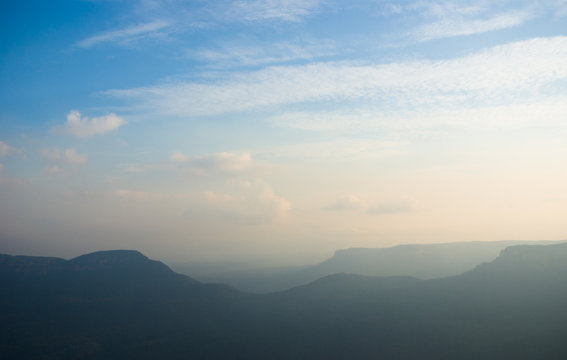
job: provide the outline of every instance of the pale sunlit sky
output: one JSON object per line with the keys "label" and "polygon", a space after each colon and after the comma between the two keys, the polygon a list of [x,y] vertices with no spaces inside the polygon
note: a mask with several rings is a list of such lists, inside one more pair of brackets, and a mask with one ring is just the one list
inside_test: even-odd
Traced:
{"label": "pale sunlit sky", "polygon": [[351,247],[380,247],[406,243],[507,240],[567,240],[567,0],[389,1],[275,0],[203,1],[159,0],[21,1],[9,0],[0,2],[0,253],[71,257],[100,249],[137,249],[152,257],[174,261],[207,260],[263,261],[272,264],[300,264],[327,258],[335,249]]}

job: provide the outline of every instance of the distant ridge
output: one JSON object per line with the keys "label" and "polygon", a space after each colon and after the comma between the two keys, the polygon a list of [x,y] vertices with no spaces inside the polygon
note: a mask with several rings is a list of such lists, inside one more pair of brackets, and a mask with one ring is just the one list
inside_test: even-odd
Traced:
{"label": "distant ridge", "polygon": [[347,273],[374,276],[410,276],[422,279],[429,279],[457,275],[469,270],[482,263],[491,261],[497,258],[502,250],[510,246],[521,245],[552,244],[556,242],[518,241],[506,241],[486,242],[476,241],[474,242],[463,242],[428,244],[409,244],[399,245],[387,248],[353,248],[336,251],[333,257],[304,271],[304,273],[316,276],[320,274]]}
{"label": "distant ridge", "polygon": [[471,270],[480,264],[492,261],[497,258],[502,250],[510,246],[521,245],[546,245],[558,243],[551,241],[503,241],[487,242],[476,241],[472,242],[463,242],[428,244],[406,244],[383,248],[354,248],[337,250],[332,257],[318,264],[297,269],[261,269],[244,271],[226,269],[220,273],[211,267],[211,275],[207,276],[206,271],[202,271],[197,275],[193,273],[196,269],[189,264],[174,266],[176,271],[192,276],[196,276],[199,280],[207,282],[220,282],[229,284],[241,290],[261,293],[265,292],[282,291],[297,286],[304,285],[328,275],[343,273],[370,276],[407,276],[422,279],[431,279],[458,275]]}
{"label": "distant ridge", "polygon": [[[521,245],[511,246],[503,249],[498,257],[492,262],[480,264],[470,273],[475,274],[487,274],[491,276],[500,275],[506,275],[523,276],[524,273],[528,273],[533,276],[543,273],[548,277],[567,276],[567,243],[561,243],[552,245]],[[565,279],[567,283],[567,277]]]}

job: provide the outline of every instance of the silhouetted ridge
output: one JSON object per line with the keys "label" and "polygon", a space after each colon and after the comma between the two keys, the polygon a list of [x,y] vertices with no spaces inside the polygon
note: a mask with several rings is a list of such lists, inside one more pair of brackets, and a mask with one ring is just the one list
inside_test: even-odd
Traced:
{"label": "silhouetted ridge", "polygon": [[140,252],[136,250],[107,250],[105,251],[99,251],[82,255],[72,259],[70,261],[74,262],[83,263],[105,263],[112,262],[117,263],[122,262],[145,261],[150,260]]}
{"label": "silhouetted ridge", "polygon": [[66,266],[67,261],[61,258],[49,257],[21,256],[16,256],[0,254],[0,273],[9,273],[30,274],[45,275],[49,272],[58,271],[62,271]]}
{"label": "silhouetted ridge", "polygon": [[99,270],[121,270],[131,269],[142,270],[147,270],[156,272],[173,273],[173,271],[166,265],[158,261],[152,260],[148,258],[138,251],[134,250],[110,250],[108,251],[100,251],[87,254],[74,258],[68,262],[71,270],[76,271]]}
{"label": "silhouetted ridge", "polygon": [[137,274],[141,276],[155,275],[164,276],[180,276],[175,273],[166,265],[158,261],[152,260],[148,258],[138,251],[132,250],[112,250],[108,251],[100,251],[80,256],[70,260],[50,257],[20,256],[0,255],[0,273],[6,274],[11,273],[19,275],[32,276],[55,276],[63,274],[86,272],[114,272],[120,275],[129,274]]}

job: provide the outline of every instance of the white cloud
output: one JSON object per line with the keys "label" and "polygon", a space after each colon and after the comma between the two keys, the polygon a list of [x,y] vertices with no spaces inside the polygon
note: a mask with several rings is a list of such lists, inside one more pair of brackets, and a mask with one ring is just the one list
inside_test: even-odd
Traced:
{"label": "white cloud", "polygon": [[82,117],[80,111],[73,110],[68,114],[66,123],[62,126],[53,127],[52,132],[66,134],[81,137],[85,137],[108,132],[115,130],[126,123],[124,119],[112,113],[99,117],[95,117],[91,118],[87,117]]}
{"label": "white cloud", "polygon": [[154,21],[146,23],[133,25],[120,29],[107,31],[84,39],[76,43],[76,46],[83,48],[88,48],[107,43],[111,43],[123,45],[132,43],[132,42],[162,35],[164,29],[171,25],[167,21]]}
{"label": "white cloud", "polygon": [[512,96],[539,94],[542,87],[567,78],[567,37],[537,38],[493,47],[455,59],[430,61],[421,60],[371,65],[362,65],[342,63],[319,63],[301,66],[271,67],[259,71],[240,73],[208,83],[189,82],[120,90],[109,90],[105,94],[134,102],[133,111],[172,116],[188,116],[209,115],[252,110],[299,103],[365,101],[386,110],[395,110],[408,107],[413,108],[441,105],[464,105],[490,103],[506,100]]}
{"label": "white cloud", "polygon": [[275,194],[270,186],[261,181],[245,182],[239,182],[237,187],[230,193],[222,193],[211,191],[207,191],[202,194],[205,202],[213,212],[230,221],[254,225],[267,223],[286,219],[291,208],[290,202],[286,199]]}
{"label": "white cloud", "polygon": [[171,156],[171,161],[178,163],[186,164],[186,166],[201,173],[208,173],[212,172],[230,174],[240,173],[249,169],[253,166],[254,162],[250,154],[245,152],[241,153],[224,152],[207,155],[190,157],[178,152],[174,152]]}
{"label": "white cloud", "polygon": [[340,211],[349,210],[360,210],[366,208],[367,206],[366,202],[357,197],[353,195],[344,195],[337,197],[336,201],[332,204],[325,207],[326,210]]}
{"label": "white cloud", "polygon": [[[74,148],[69,148],[64,151],[60,151],[59,149],[55,148],[48,148],[40,150],[41,157],[47,162],[53,164],[53,163],[60,164],[83,165],[88,162],[88,155],[78,153]],[[50,173],[53,171],[49,171]]]}
{"label": "white cloud", "polygon": [[0,173],[2,171],[4,167],[2,163],[0,163]]}
{"label": "white cloud", "polygon": [[112,192],[112,196],[125,202],[139,203],[140,209],[146,206],[154,210],[158,208],[163,209],[167,208],[170,214],[177,216],[184,214],[212,220],[218,220],[247,225],[257,225],[283,221],[288,217],[291,206],[288,200],[276,194],[269,185],[260,180],[228,182],[219,188],[200,192],[173,192],[169,193],[148,191],[142,191],[123,188],[116,189]]}
{"label": "white cloud", "polygon": [[227,9],[223,12],[223,16],[228,19],[240,21],[258,22],[272,20],[277,20],[289,22],[297,22],[313,13],[319,7],[321,0],[239,0],[231,2]]}
{"label": "white cloud", "polygon": [[71,148],[72,149],[66,149],[64,155],[65,160],[69,163],[72,164],[76,164],[81,165],[86,164],[88,160],[88,156],[85,154],[78,154],[76,150]]}

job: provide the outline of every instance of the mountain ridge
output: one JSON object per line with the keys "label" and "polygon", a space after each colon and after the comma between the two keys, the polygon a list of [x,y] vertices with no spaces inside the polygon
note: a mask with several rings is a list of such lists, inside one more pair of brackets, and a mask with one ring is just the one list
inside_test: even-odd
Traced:
{"label": "mountain ridge", "polygon": [[[502,251],[501,259],[481,265],[462,275],[426,280],[400,276],[377,277],[346,274],[334,274],[286,291],[268,294],[247,294],[210,284],[191,283],[173,275],[166,275],[157,268],[148,267],[160,276],[154,277],[143,274],[133,278],[131,272],[122,277],[104,268],[75,272],[79,277],[63,275],[57,280],[38,276],[32,279],[17,278],[28,285],[27,292],[12,294],[4,278],[0,278],[0,285],[4,290],[0,295],[0,358],[150,359],[164,356],[171,359],[199,358],[218,359],[304,359],[315,358],[338,359],[418,359],[563,359],[567,354],[567,344],[563,341],[567,333],[567,282],[564,274],[567,270],[567,243],[537,247],[529,246]],[[529,264],[548,259],[548,266],[534,268]],[[94,257],[112,256],[117,254],[101,253]],[[49,283],[49,292],[40,286]]]}
{"label": "mountain ridge", "polygon": [[223,268],[218,265],[208,268],[191,267],[191,264],[173,266],[176,271],[196,278],[204,282],[217,282],[226,283],[243,291],[255,293],[266,293],[285,290],[293,287],[307,284],[319,278],[336,273],[346,273],[370,276],[411,276],[423,279],[430,279],[458,275],[473,269],[479,264],[494,260],[505,247],[523,244],[553,244],[562,242],[546,241],[512,241],[504,241],[484,242],[480,241],[424,244],[405,244],[383,248],[353,248],[336,250],[333,256],[315,265],[292,268],[273,269],[267,268],[244,270],[240,268]]}

